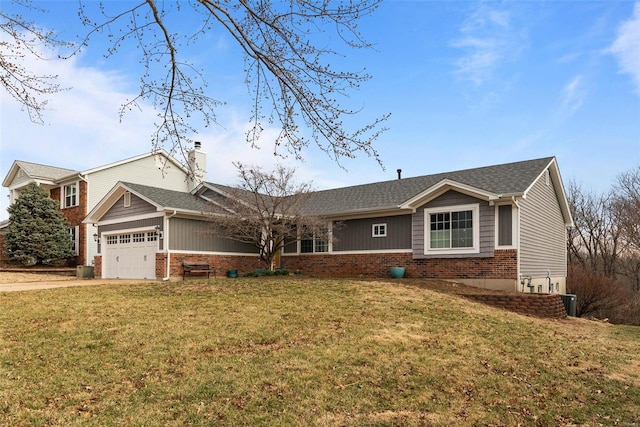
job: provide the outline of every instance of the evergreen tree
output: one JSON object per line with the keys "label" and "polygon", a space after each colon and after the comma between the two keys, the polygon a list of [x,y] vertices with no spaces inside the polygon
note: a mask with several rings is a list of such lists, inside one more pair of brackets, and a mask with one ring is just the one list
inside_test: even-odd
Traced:
{"label": "evergreen tree", "polygon": [[21,192],[19,198],[8,209],[10,223],[5,239],[5,252],[10,262],[19,263],[25,265],[41,264],[54,260],[61,260],[74,256],[72,249],[72,244],[69,232],[69,225],[57,208],[57,202],[51,199],[46,191],[33,182]]}

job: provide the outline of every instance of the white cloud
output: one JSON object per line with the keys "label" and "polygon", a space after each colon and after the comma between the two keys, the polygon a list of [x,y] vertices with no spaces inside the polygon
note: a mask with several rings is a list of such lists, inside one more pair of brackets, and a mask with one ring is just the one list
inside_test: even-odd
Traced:
{"label": "white cloud", "polygon": [[512,18],[509,12],[491,9],[484,2],[465,22],[460,31],[463,36],[451,42],[451,46],[465,50],[465,54],[456,63],[456,73],[471,81],[478,87],[491,78],[495,70],[505,61],[510,61],[517,57],[524,43],[521,31],[515,29],[511,22]]}
{"label": "white cloud", "polygon": [[564,86],[561,96],[561,108],[562,116],[565,118],[574,114],[582,105],[587,93],[582,77],[578,75],[574,77],[571,81]]}
{"label": "white cloud", "polygon": [[633,17],[619,26],[616,39],[608,50],[618,59],[620,73],[629,74],[635,87],[636,92],[640,95],[640,2],[636,2],[634,6]]}

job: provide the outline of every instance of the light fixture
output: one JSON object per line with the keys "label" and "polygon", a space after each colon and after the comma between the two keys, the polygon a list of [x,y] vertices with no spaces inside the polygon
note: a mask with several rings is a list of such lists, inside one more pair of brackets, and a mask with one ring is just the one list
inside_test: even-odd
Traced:
{"label": "light fixture", "polygon": [[157,234],[159,239],[163,239],[163,231],[160,230],[160,225],[156,225],[155,228]]}
{"label": "light fixture", "polygon": [[98,234],[96,233],[93,234],[94,241],[98,242],[96,241],[98,241]]}

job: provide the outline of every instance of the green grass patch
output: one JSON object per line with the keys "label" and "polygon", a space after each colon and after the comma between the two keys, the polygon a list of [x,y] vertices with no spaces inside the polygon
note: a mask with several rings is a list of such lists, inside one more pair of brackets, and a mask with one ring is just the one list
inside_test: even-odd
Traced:
{"label": "green grass patch", "polygon": [[0,425],[22,426],[187,425],[369,425],[604,425],[640,423],[640,329],[574,319],[563,321],[537,319],[487,307],[461,298],[395,282],[260,277],[196,282],[98,286],[0,294]]}

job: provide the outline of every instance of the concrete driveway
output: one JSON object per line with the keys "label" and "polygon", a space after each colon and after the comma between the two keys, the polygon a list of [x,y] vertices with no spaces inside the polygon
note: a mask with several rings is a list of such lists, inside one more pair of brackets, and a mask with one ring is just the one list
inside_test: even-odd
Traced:
{"label": "concrete driveway", "polygon": [[65,280],[51,280],[27,282],[7,283],[0,283],[0,292],[7,292],[22,291],[47,289],[67,287],[86,286],[117,284],[139,282],[144,282],[141,280],[133,280],[107,279],[67,279]]}

